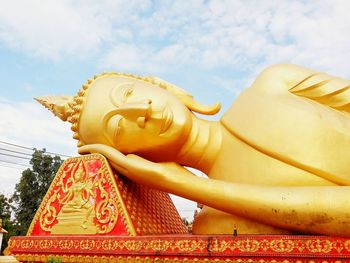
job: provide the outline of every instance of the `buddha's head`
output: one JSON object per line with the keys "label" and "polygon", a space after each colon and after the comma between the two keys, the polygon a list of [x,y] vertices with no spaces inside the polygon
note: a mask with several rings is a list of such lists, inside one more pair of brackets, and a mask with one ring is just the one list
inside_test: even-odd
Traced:
{"label": "buddha's head", "polygon": [[75,97],[45,97],[36,99],[52,111],[57,116],[72,123],[72,129],[75,133],[72,137],[79,140],[78,146],[97,143],[111,146],[126,154],[133,153],[148,155],[170,151],[180,146],[186,139],[191,129],[192,123],[191,111],[204,114],[214,114],[220,110],[220,104],[209,106],[200,104],[190,95],[183,90],[169,83],[154,77],[142,77],[113,73],[104,73],[87,81]]}

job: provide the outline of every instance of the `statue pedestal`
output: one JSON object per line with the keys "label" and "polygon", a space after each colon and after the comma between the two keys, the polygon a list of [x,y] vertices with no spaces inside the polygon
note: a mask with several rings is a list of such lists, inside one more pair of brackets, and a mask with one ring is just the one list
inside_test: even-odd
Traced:
{"label": "statue pedestal", "polygon": [[237,236],[221,235],[201,236],[193,235],[140,236],[136,237],[120,236],[61,236],[42,236],[12,237],[9,244],[10,252],[18,261],[45,261],[50,257],[58,258],[63,262],[260,262],[340,262],[350,262],[350,239],[334,237],[319,236],[241,235]]}
{"label": "statue pedestal", "polygon": [[9,242],[9,253],[21,261],[45,262],[50,258],[56,258],[63,262],[224,262],[337,262],[341,261],[350,262],[350,239],[324,236],[252,235],[189,235],[169,196],[165,193],[136,184],[121,176],[115,174],[104,157],[96,154],[67,159],[57,173],[33,220],[26,236],[18,237],[12,237]]}

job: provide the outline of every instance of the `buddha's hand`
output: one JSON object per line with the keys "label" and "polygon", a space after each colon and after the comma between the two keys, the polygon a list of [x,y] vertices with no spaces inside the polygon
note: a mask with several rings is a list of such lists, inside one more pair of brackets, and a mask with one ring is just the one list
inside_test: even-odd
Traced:
{"label": "buddha's hand", "polygon": [[147,185],[151,187],[163,190],[171,190],[167,189],[172,183],[177,175],[193,174],[181,166],[175,163],[155,163],[133,154],[124,155],[124,154],[112,147],[101,144],[91,144],[80,147],[78,150],[80,154],[93,153],[99,153],[108,158],[112,167],[122,174],[135,182]]}

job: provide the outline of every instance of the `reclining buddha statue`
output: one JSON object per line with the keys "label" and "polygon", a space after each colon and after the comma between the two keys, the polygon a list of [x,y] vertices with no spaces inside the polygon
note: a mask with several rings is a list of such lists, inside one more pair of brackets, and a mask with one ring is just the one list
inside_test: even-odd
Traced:
{"label": "reclining buddha statue", "polygon": [[[75,97],[45,97],[36,99],[63,120],[72,123],[73,137],[78,140],[79,154],[100,153],[106,156],[114,169],[135,182],[196,201],[205,205],[193,224],[193,234],[231,234],[235,224],[240,234],[291,234],[296,233],[350,236],[350,81],[294,65],[274,65],[264,70],[250,87],[242,92],[219,121],[210,121],[200,118],[198,114],[213,115],[220,111],[220,104],[204,105],[199,103],[188,93],[172,84],[155,77],[141,77],[127,74],[105,73],[88,80]],[[198,177],[184,167],[193,167],[205,173],[209,178]]]}

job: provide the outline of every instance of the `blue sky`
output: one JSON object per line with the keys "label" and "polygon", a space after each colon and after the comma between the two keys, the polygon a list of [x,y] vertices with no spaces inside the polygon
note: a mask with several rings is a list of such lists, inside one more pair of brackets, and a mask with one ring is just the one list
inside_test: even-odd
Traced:
{"label": "blue sky", "polygon": [[[350,17],[348,13],[350,1],[311,1],[207,0],[159,1],[139,0],[119,1],[105,0],[70,0],[1,1],[0,20],[0,140],[21,145],[40,148],[44,147],[50,151],[72,155],[76,154],[75,142],[71,137],[70,127],[54,117],[33,101],[32,97],[47,95],[74,95],[81,85],[94,74],[106,71],[115,71],[145,75],[155,75],[179,86],[193,94],[196,99],[204,103],[223,102],[223,113],[243,89],[249,86],[259,72],[268,65],[279,63],[295,63],[344,77],[350,78]],[[13,163],[12,167],[0,167],[0,186],[10,193],[20,175],[21,168]],[[0,160],[20,161],[1,156]]]}

